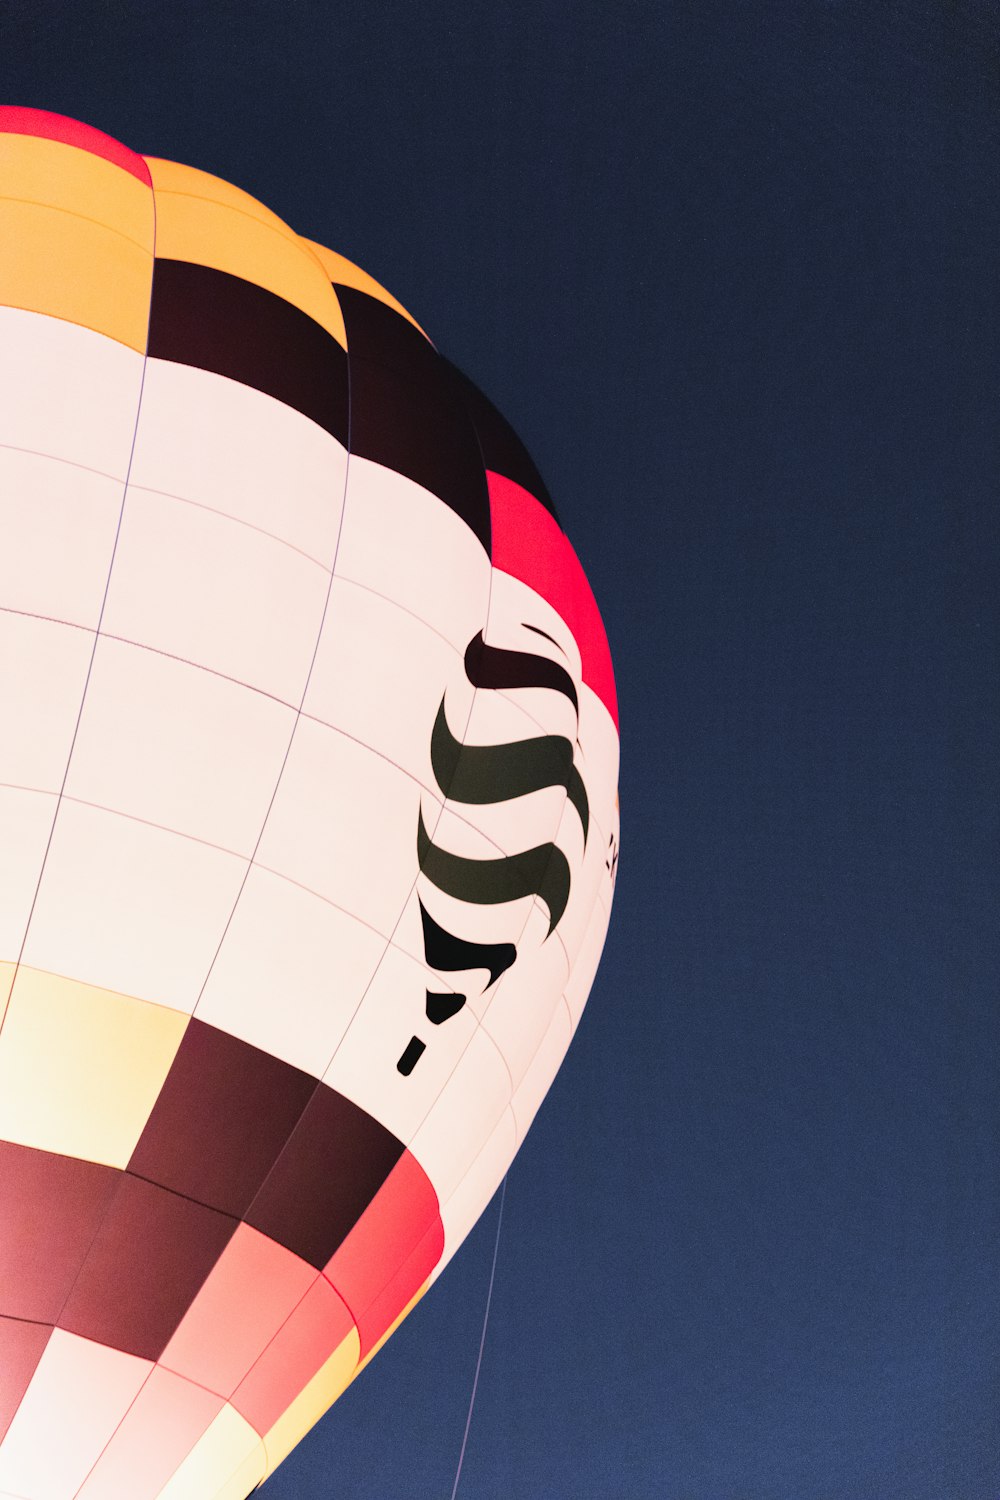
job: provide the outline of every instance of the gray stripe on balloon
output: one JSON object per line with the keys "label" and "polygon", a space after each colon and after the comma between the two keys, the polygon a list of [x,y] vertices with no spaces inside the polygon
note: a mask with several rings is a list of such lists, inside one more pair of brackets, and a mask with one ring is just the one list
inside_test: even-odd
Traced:
{"label": "gray stripe on balloon", "polygon": [[493,804],[510,800],[548,787],[561,786],[579,815],[586,844],[589,824],[589,805],[584,784],[573,762],[573,744],[564,736],[546,735],[498,745],[472,746],[463,744],[454,737],[447,722],[445,702],[442,698],[433,729],[431,743],[431,762],[438,785],[449,800],[469,805]]}
{"label": "gray stripe on balloon", "polygon": [[478,905],[502,904],[530,895],[538,895],[549,909],[549,935],[565,912],[570,888],[569,865],[563,852],[552,841],[520,853],[499,858],[481,860],[456,855],[435,845],[426,830],[421,808],[418,821],[417,850],[421,873],[442,892],[457,899]]}

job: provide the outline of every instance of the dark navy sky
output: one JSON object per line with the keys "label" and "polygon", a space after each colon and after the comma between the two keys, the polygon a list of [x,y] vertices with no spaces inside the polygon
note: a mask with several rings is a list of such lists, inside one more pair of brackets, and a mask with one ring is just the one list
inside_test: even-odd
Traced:
{"label": "dark navy sky", "polygon": [[[532,450],[595,585],[617,659],[623,735],[623,855],[609,945],[580,1034],[509,1180],[491,1323],[459,1500],[996,1500],[1000,1492],[1000,1045],[997,799],[1000,133],[1000,12],[993,0],[680,0],[555,3],[224,0],[6,0],[0,77],[7,100],[76,115],[143,151],[200,165],[250,190],[307,235],[341,250],[382,280],[511,419]],[[495,1204],[435,1290],[266,1490],[276,1500],[449,1500],[478,1344],[496,1220]]]}

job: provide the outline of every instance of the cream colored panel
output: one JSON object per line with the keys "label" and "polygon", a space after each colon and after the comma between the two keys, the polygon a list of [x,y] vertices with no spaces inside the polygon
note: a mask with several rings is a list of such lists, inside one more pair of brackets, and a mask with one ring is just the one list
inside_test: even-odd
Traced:
{"label": "cream colored panel", "polygon": [[[0,786],[0,960],[16,961],[20,953],[56,807],[56,794]],[[0,1006],[5,997],[0,992]]]}
{"label": "cream colored panel", "polygon": [[113,814],[64,800],[60,809],[25,950],[25,961],[33,966],[187,1012],[192,1010],[233,906],[247,864],[244,860],[196,841]]}
{"label": "cream colored panel", "polygon": [[[570,900],[558,930],[572,965],[581,946],[588,938],[595,901],[601,896],[609,906],[613,895],[613,884],[618,844],[616,810],[611,808],[611,833],[607,832],[592,818],[585,852],[581,863],[574,865]],[[560,840],[568,849],[573,809],[567,808],[564,818],[565,827],[560,833]]]}
{"label": "cream colored panel", "polygon": [[197,1009],[197,1017],[315,1076],[322,1074],[352,1018],[384,950],[385,939],[319,897],[256,865],[251,871]]}
{"label": "cream colored panel", "polygon": [[[160,1492],[157,1500],[221,1500],[222,1496],[228,1496],[238,1473],[245,1486],[240,1493],[244,1498],[264,1475],[264,1455],[259,1436],[249,1424],[227,1403],[189,1454]],[[255,1456],[259,1456],[259,1464],[254,1462]]]}
{"label": "cream colored panel", "polygon": [[96,629],[112,561],[123,498],[123,482],[51,459],[0,447],[0,588],[0,604],[4,607]]}
{"label": "cream colored panel", "polygon": [[469,527],[441,501],[414,482],[365,459],[352,456],[349,469],[347,506],[336,568],[337,575],[369,586],[407,609],[434,628],[463,654],[471,639],[484,627],[487,613],[491,568],[485,551]]}
{"label": "cream colored panel", "polygon": [[535,906],[525,929],[518,939],[518,957],[513,965],[487,994],[488,1004],[482,1024],[506,1060],[515,1087],[521,1082],[544,1036],[568,978],[568,967],[565,952],[557,937],[549,935],[549,919],[543,904]]}
{"label": "cream colored panel", "polygon": [[441,1215],[445,1236],[443,1256],[432,1273],[431,1282],[436,1281],[479,1218],[506,1174],[518,1147],[516,1124],[512,1110],[508,1106],[468,1170],[441,1207]]}
{"label": "cream colored panel", "polygon": [[565,1001],[560,1001],[539,1047],[524,1077],[519,1084],[511,1102],[517,1126],[519,1143],[523,1139],[564,1057],[572,1036],[572,1023]]}
{"label": "cream colored panel", "polygon": [[[426,1015],[426,992],[448,993],[454,986],[397,949],[389,947],[324,1077],[324,1082],[356,1102],[402,1140],[408,1143],[440,1094],[476,1031],[475,1017],[467,1007],[439,1025],[432,1025]],[[396,1065],[414,1035],[426,1045],[409,1076],[402,1076]]]}
{"label": "cream colored panel", "polygon": [[602,900],[598,899],[591,911],[587,928],[581,945],[574,958],[570,975],[565,988],[565,1001],[570,1013],[574,1029],[579,1023],[596,974],[606,939],[610,914]]}
{"label": "cream colored panel", "polygon": [[501,1055],[486,1033],[480,1029],[476,1033],[424,1122],[408,1145],[430,1179],[441,1202],[450,1196],[470,1168],[499,1121],[511,1098],[511,1079]]}
{"label": "cream colored panel", "polygon": [[619,736],[608,710],[592,690],[584,684],[580,693],[580,716],[578,765],[588,790],[593,818],[609,834],[615,821],[620,747]]}
{"label": "cream colored panel", "polygon": [[112,639],[102,639],[98,645],[66,788],[67,794],[251,856],[277,782],[295,719],[294,710],[255,691],[175,659]]}
{"label": "cream colored panel", "polygon": [[55,1328],[0,1449],[0,1487],[28,1500],[72,1500],[137,1394],[153,1364],[149,1362]]}
{"label": "cream colored panel", "polygon": [[126,996],[104,991],[22,965],[18,971],[0,1037],[0,1138],[35,1148],[125,1168],[178,1049],[188,1018],[184,1014]]}
{"label": "cream colored panel", "polygon": [[139,491],[129,494],[104,620],[103,631],[207,667],[295,705],[299,704],[319,632],[329,576],[313,562],[267,536],[218,515],[170,498]]}
{"label": "cream colored panel", "polygon": [[329,568],[332,564],[343,505],[347,460],[346,451],[333,437],[293,408],[241,383],[204,370],[154,358],[147,365],[142,416],[130,482],[131,488],[149,488],[213,509],[281,539]]}
{"label": "cream colored panel", "polygon": [[438,634],[409,613],[366,589],[338,577],[334,581],[317,657],[305,699],[304,712],[372,747],[433,791],[436,786],[430,758],[431,735],[438,707],[447,692],[450,720],[461,734],[471,706],[473,690],[465,675],[461,655]]}
{"label": "cream colored panel", "polygon": [[3,306],[0,310],[0,444],[68,460],[123,481],[127,473],[139,401],[143,364],[143,356],[107,337],[63,320]]}
{"label": "cream colored panel", "polygon": [[408,777],[380,757],[337,732],[307,719],[301,719],[257,856],[257,862],[309,888],[388,937],[402,910],[417,874],[417,825],[421,794],[428,804],[431,798]]}
{"label": "cream colored panel", "polygon": [[56,791],[61,786],[83,693],[94,640],[92,633],[48,620],[0,612],[0,701],[3,705],[3,733],[0,737],[0,783]]}

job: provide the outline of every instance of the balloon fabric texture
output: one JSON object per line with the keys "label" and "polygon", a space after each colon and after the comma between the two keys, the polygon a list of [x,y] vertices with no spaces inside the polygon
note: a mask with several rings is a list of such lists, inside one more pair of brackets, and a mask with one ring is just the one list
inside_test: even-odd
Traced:
{"label": "balloon fabric texture", "polygon": [[4,704],[0,796],[0,1495],[29,1500],[244,1500],[347,1386],[441,1271],[496,1190],[565,1054],[592,983],[606,933],[617,863],[617,708],[607,640],[591,591],[532,461],[503,419],[385,290],[343,257],[301,238],[248,194],[198,170],[141,156],[96,130],[53,114],[0,110],[0,668]]}

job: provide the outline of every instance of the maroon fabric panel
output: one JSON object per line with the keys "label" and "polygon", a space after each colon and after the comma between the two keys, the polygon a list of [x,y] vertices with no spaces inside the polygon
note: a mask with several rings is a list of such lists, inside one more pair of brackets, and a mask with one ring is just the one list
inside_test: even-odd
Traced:
{"label": "maroon fabric panel", "polygon": [[0,1317],[0,1441],[5,1434],[25,1392],[52,1331],[50,1326]]}
{"label": "maroon fabric panel", "polygon": [[192,1018],[146,1126],[129,1163],[129,1171],[237,1218],[242,1217],[293,1131],[318,1083],[315,1078],[268,1054],[213,1027]]}
{"label": "maroon fabric panel", "polygon": [[127,1173],[121,1175],[119,1186],[59,1321],[63,1329],[151,1360],[158,1358],[237,1227],[236,1220]]}
{"label": "maroon fabric panel", "polygon": [[0,1142],[0,1315],[43,1323],[55,1323],[122,1174],[118,1169],[6,1142]]}
{"label": "maroon fabric panel", "polygon": [[402,1154],[404,1144],[363,1109],[323,1084],[319,1086],[271,1173],[244,1218],[251,1225],[321,1269],[363,1213]]}

